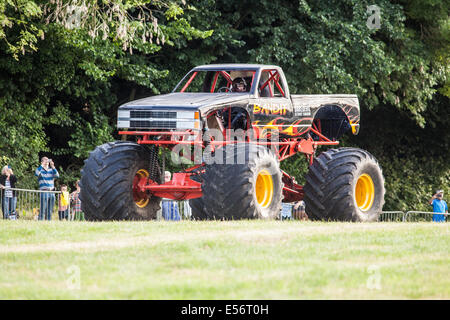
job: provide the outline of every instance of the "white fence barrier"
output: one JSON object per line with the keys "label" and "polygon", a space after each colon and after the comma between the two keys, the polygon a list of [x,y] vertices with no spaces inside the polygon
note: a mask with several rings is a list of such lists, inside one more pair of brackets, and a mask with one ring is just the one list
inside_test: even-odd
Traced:
{"label": "white fence barrier", "polygon": [[379,216],[378,221],[383,222],[400,222],[404,221],[404,214],[406,214],[402,211],[382,211]]}
{"label": "white fence barrier", "polygon": [[443,216],[443,222],[446,222],[448,214],[444,213],[437,213],[425,211],[409,211],[405,212],[401,211],[384,211],[380,213],[378,221],[383,222],[429,222],[433,221],[433,215],[439,215]]}
{"label": "white fence barrier", "polygon": [[[444,223],[447,219],[448,214],[444,213],[437,213],[421,211],[409,211],[405,213],[404,220],[406,222],[416,222],[433,221],[433,215],[436,215],[435,219],[436,218],[440,216]],[[443,215],[443,220],[442,218]]]}
{"label": "white fence barrier", "polygon": [[60,201],[62,195],[62,191],[52,191],[34,190],[14,188],[5,188],[0,190],[0,197],[2,213],[2,217],[5,219],[12,219],[43,220],[56,220],[60,219],[71,220],[75,219],[70,207],[70,199],[68,203],[67,211],[60,215],[58,210]]}

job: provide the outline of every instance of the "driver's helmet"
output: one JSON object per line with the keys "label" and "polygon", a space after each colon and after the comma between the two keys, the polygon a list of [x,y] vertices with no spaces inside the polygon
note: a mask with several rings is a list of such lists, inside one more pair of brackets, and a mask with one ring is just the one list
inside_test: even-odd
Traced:
{"label": "driver's helmet", "polygon": [[232,91],[235,92],[246,92],[247,90],[247,84],[244,78],[242,77],[238,77],[234,79],[232,83]]}

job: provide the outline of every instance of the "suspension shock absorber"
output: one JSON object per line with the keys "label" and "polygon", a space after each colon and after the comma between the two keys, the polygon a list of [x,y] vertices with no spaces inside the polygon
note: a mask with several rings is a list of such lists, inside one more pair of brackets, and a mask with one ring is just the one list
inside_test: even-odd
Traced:
{"label": "suspension shock absorber", "polygon": [[149,179],[150,179],[155,182],[160,183],[161,183],[161,177],[164,173],[165,172],[161,172],[161,166],[158,155],[159,155],[159,147],[155,145],[151,145],[148,147],[149,155]]}

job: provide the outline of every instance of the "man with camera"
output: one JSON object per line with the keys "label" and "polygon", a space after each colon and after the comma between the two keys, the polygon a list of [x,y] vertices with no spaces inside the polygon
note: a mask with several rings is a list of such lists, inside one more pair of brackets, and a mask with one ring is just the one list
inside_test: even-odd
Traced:
{"label": "man with camera", "polygon": [[[39,190],[44,191],[54,191],[54,179],[59,178],[59,174],[54,165],[54,162],[46,157],[42,157],[41,161],[41,165],[35,170],[35,174],[38,178]],[[40,192],[40,205],[39,220],[51,220],[51,218],[55,202],[55,194],[52,192]]]}
{"label": "man with camera", "polygon": [[448,208],[447,204],[443,199],[443,190],[437,190],[436,192],[430,200],[429,203],[433,208],[433,212],[436,214],[433,214],[433,221],[438,222],[445,222],[445,218],[444,213],[448,214]]}

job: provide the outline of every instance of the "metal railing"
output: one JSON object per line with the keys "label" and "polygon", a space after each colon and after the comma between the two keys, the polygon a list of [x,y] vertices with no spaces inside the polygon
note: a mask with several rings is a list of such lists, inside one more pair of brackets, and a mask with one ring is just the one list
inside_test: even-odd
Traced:
{"label": "metal railing", "polygon": [[[0,190],[0,198],[2,213],[2,218],[15,219],[39,220],[40,218],[43,220],[54,220],[60,219],[58,212],[60,200],[62,195],[62,191],[53,191],[35,190],[15,188],[5,188]],[[69,220],[74,220],[74,214],[70,207],[70,199],[68,200],[67,215],[61,218]],[[47,210],[41,214],[42,206],[45,206],[45,200],[47,204],[53,204],[49,217]],[[12,191],[13,197],[10,197],[11,193],[7,192]]]}
{"label": "metal railing", "polygon": [[433,221],[433,215],[441,215],[444,217],[443,222],[447,220],[448,213],[437,213],[425,211],[416,211],[412,210],[407,212],[399,211],[384,211],[380,213],[378,221],[381,222],[429,222]]}
{"label": "metal railing", "polygon": [[382,211],[379,216],[378,221],[381,222],[400,222],[404,221],[404,217],[405,213],[402,211]]}
{"label": "metal railing", "polygon": [[443,221],[445,222],[447,218],[448,214],[444,213],[437,213],[421,211],[409,211],[405,213],[404,220],[406,222],[426,222],[433,221],[433,216],[435,215],[439,215],[443,216]]}

